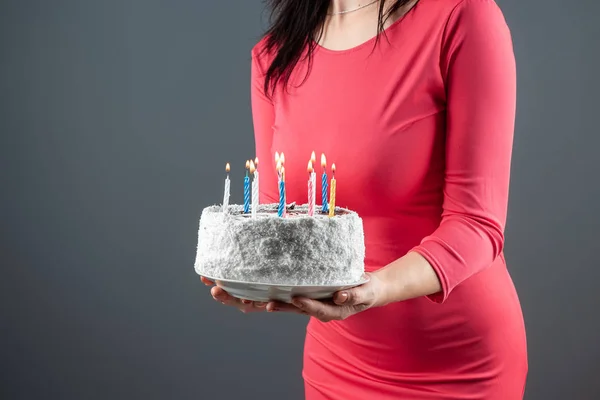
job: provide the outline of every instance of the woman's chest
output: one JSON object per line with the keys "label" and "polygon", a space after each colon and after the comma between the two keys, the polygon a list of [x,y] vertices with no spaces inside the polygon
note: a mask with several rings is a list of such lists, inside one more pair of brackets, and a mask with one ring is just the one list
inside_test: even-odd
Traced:
{"label": "woman's chest", "polygon": [[301,197],[306,187],[307,164],[313,150],[317,156],[316,172],[322,173],[321,154],[325,155],[327,161],[326,170],[330,172],[331,165],[335,163],[339,196],[355,208],[361,207],[360,202],[372,202],[371,194],[375,193],[385,201],[396,201],[413,193],[425,182],[443,158],[443,138],[445,130],[445,117],[444,88],[436,66],[426,55],[408,54],[387,59],[382,58],[385,54],[362,52],[351,57],[336,58],[337,54],[316,54],[310,73],[305,75],[306,69],[298,69],[287,93],[279,94],[275,103],[274,135],[272,152],[284,152],[286,156],[286,175],[290,198]]}

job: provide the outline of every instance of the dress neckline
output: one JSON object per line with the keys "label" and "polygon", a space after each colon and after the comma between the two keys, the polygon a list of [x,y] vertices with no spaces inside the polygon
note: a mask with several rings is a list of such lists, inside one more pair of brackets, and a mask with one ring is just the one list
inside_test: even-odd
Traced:
{"label": "dress neckline", "polygon": [[[377,38],[377,34],[369,39],[361,43],[349,48],[337,50],[328,48],[323,46],[317,42],[313,41],[317,50],[321,52],[331,54],[338,55],[356,52],[357,51],[375,42]],[[405,13],[381,32],[380,36],[389,34],[399,26],[400,26],[404,19],[416,9],[423,0],[417,0],[415,4]]]}

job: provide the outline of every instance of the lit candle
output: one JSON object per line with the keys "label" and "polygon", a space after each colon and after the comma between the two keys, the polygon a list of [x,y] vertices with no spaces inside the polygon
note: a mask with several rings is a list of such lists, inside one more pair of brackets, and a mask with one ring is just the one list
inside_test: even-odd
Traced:
{"label": "lit candle", "polygon": [[285,169],[282,165],[280,168],[279,196],[280,195],[279,201],[278,214],[279,217],[285,217],[286,213],[285,184]]}
{"label": "lit candle", "polygon": [[278,177],[278,185],[280,181],[280,168],[281,164],[280,160],[280,156],[278,152],[276,152],[275,155],[276,170]]}
{"label": "lit candle", "polygon": [[335,164],[332,164],[332,178],[330,182],[331,186],[330,191],[330,200],[329,217],[333,217],[335,212],[336,190],[336,186],[335,171],[336,169]]}
{"label": "lit candle", "polygon": [[260,195],[259,176],[259,172],[258,170],[259,160],[257,156],[254,161],[256,170],[254,174],[254,179],[256,186],[256,202],[257,208],[260,203]]}
{"label": "lit candle", "polygon": [[250,165],[248,160],[247,162],[246,160],[246,171],[244,181],[244,213],[248,213],[249,212],[250,200],[250,191],[249,178],[248,174]]}
{"label": "lit candle", "polygon": [[285,160],[285,156],[283,152],[281,152],[279,157],[279,161],[281,168],[280,180],[281,179],[282,179],[283,172],[284,168]]}
{"label": "lit candle", "polygon": [[309,176],[308,183],[308,215],[313,217],[314,213],[314,209],[315,203],[314,205],[315,193],[314,186],[312,177],[314,173],[314,170],[312,165],[312,161],[309,161],[308,164],[308,168],[307,168]]}
{"label": "lit candle", "polygon": [[278,186],[281,181],[281,171],[282,165],[280,161],[281,160],[278,160],[276,166],[276,170],[278,178]]}
{"label": "lit candle", "polygon": [[325,213],[328,211],[327,188],[328,189],[327,177],[326,168],[326,159],[324,154],[322,154],[321,159],[321,165],[323,169],[322,180],[322,212]]}
{"label": "lit candle", "polygon": [[254,161],[250,161],[250,172],[253,176],[252,187],[252,217],[256,217],[257,213],[258,205],[259,190],[258,183],[258,172],[255,167]]}
{"label": "lit candle", "polygon": [[312,203],[313,210],[313,212],[316,207],[316,192],[317,188],[316,183],[316,173],[314,169],[316,165],[316,156],[314,150],[311,155],[311,164],[313,168],[313,170],[311,174],[310,173],[310,178],[312,182],[312,186],[313,190],[312,194],[312,198],[309,199],[309,203]]}
{"label": "lit candle", "polygon": [[285,217],[287,213],[287,207],[286,209],[287,203],[287,197],[285,185],[285,168],[282,164],[282,172],[283,192],[283,202],[284,206],[283,215]]}
{"label": "lit candle", "polygon": [[230,190],[230,178],[229,180],[230,165],[228,162],[226,165],[226,169],[227,175],[225,181],[224,195],[223,202],[223,213],[227,213],[227,209],[229,204]]}

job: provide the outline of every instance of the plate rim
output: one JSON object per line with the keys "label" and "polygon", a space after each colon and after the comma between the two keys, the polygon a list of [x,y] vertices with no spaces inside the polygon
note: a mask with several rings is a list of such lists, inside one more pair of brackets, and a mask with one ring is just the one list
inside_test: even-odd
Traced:
{"label": "plate rim", "polygon": [[234,284],[251,285],[258,285],[268,287],[277,287],[298,288],[309,289],[307,288],[329,289],[333,289],[345,287],[353,287],[362,285],[370,281],[370,275],[366,270],[358,281],[352,282],[346,284],[326,285],[292,285],[272,283],[254,282],[242,281],[238,280],[217,278],[211,277],[203,273],[198,272],[198,276],[199,275],[216,283],[218,282],[216,281]]}

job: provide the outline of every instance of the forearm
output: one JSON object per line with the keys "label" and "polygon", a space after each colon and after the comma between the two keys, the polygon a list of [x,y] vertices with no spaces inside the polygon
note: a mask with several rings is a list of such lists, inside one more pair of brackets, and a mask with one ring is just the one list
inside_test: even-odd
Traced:
{"label": "forearm", "polygon": [[374,277],[382,282],[382,291],[377,305],[382,306],[391,303],[434,294],[439,292],[442,288],[437,275],[432,267],[424,257],[415,252],[409,252],[404,256],[373,273]]}

